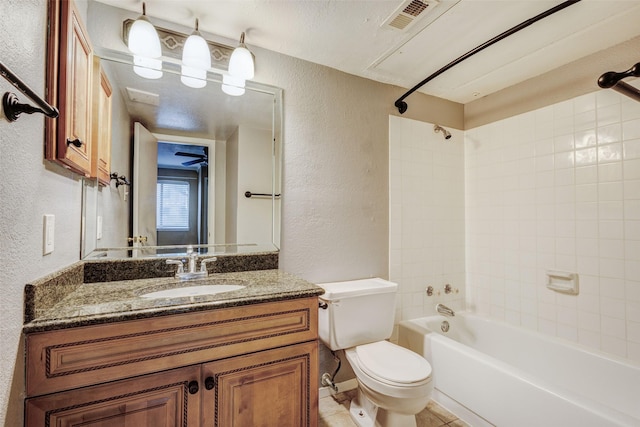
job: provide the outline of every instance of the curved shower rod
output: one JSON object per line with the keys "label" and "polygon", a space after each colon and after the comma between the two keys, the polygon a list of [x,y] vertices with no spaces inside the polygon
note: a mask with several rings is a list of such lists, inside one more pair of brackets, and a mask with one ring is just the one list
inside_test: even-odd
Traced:
{"label": "curved shower rod", "polygon": [[615,72],[613,71],[607,72],[601,75],[598,80],[598,85],[602,88],[611,88],[637,101],[640,101],[640,90],[626,83],[621,81],[624,78],[633,76],[636,77],[640,77],[640,63],[637,63],[629,69],[623,72]]}
{"label": "curved shower rod", "polygon": [[404,99],[433,79],[449,69],[479,52],[505,38],[527,27],[536,22],[582,0],[568,0],[537,15],[513,27],[464,54],[438,70],[423,80],[407,92],[401,97],[395,101],[394,105],[399,111],[401,115],[407,110],[408,106]]}

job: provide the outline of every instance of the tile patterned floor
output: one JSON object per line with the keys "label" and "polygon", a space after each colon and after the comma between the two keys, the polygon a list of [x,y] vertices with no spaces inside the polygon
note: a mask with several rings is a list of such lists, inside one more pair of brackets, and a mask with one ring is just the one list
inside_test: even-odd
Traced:
{"label": "tile patterned floor", "polygon": [[[334,395],[324,397],[319,400],[319,427],[354,427],[357,425],[351,420],[348,409],[350,401],[356,394],[356,390],[350,390]],[[421,412],[417,415],[417,427],[472,427],[431,400],[426,409]]]}

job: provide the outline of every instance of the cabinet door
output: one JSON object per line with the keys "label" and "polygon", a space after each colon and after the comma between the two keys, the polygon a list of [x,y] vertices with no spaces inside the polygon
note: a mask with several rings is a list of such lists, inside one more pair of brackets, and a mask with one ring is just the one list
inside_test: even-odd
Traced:
{"label": "cabinet door", "polygon": [[[57,99],[52,101],[61,110],[58,120],[46,122],[56,129],[52,132],[47,130],[46,157],[59,163],[68,168],[88,177],[91,169],[91,138],[93,49],[77,9],[73,1],[49,0],[55,5],[50,5],[49,12],[50,25],[54,27],[48,37],[59,37],[58,45],[59,53],[49,51],[48,73],[58,79],[47,78],[48,82],[58,86],[48,88],[49,96],[57,94]],[[56,44],[49,41],[49,50],[56,48]],[[59,16],[50,16],[57,11]],[[59,26],[59,32],[54,28]]]}
{"label": "cabinet door", "polygon": [[207,389],[203,393],[203,426],[230,427],[286,427],[317,426],[318,384],[318,350],[317,341],[313,341],[210,363],[203,366],[203,382]]}
{"label": "cabinet door", "polygon": [[94,88],[93,105],[92,130],[92,151],[91,174],[91,178],[97,178],[99,183],[107,186],[110,184],[111,140],[111,118],[112,110],[111,103],[112,89],[109,80],[100,65],[100,59],[95,55],[93,73],[94,79],[93,90]]}
{"label": "cabinet door", "polygon": [[25,427],[43,427],[47,426],[68,427],[76,426],[89,427],[188,427],[200,425],[200,407],[203,388],[193,393],[195,381],[200,377],[200,366],[193,366],[125,380],[34,398],[26,400]]}

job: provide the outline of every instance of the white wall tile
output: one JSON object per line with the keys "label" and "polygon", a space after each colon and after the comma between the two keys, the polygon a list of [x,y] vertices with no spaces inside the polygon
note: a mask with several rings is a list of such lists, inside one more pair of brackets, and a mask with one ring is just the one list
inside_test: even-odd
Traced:
{"label": "white wall tile", "polygon": [[627,141],[628,140],[640,138],[640,119],[635,119],[633,120],[626,121],[622,123],[622,128],[623,140]]}
{"label": "white wall tile", "polygon": [[596,109],[596,97],[595,93],[590,93],[577,97],[573,99],[573,106],[575,114],[578,114],[587,111]]}
{"label": "white wall tile", "polygon": [[640,179],[640,159],[636,159],[634,160],[625,160],[623,163],[623,171],[624,171],[623,175],[625,180]]}
{"label": "white wall tile", "polygon": [[575,180],[576,184],[593,184],[598,182],[598,170],[597,166],[594,165],[590,166],[584,166],[576,167],[575,172]]}
{"label": "white wall tile", "polygon": [[623,143],[623,157],[625,160],[636,159],[640,158],[640,139],[635,139],[631,140],[625,140]]}
{"label": "white wall tile", "polygon": [[598,147],[597,157],[598,163],[619,162],[623,157],[623,147],[622,143],[610,143],[612,144],[602,145]]}
{"label": "white wall tile", "polygon": [[627,340],[636,343],[640,343],[640,322],[632,321],[627,321]]}
{"label": "white wall tile", "polygon": [[607,163],[598,165],[598,176],[599,182],[610,182],[621,181],[623,177],[622,166],[622,162]]}
{"label": "white wall tile", "polygon": [[615,104],[617,108],[620,108],[621,98],[620,100],[620,95],[613,91],[606,91],[602,90],[595,93],[596,97],[596,104],[599,109],[606,106],[610,106],[613,104]]}
{"label": "white wall tile", "polygon": [[[640,106],[611,91],[600,91],[468,131],[481,151],[467,146],[465,151],[466,217],[467,289],[479,302],[476,309],[513,323],[640,361],[640,216]],[[574,270],[580,274],[580,295],[556,295],[544,288],[544,269],[559,266]],[[520,129],[530,129],[524,139],[513,139]]]}
{"label": "white wall tile", "polygon": [[[445,144],[441,136],[433,133],[433,124],[390,116],[390,144],[401,145],[394,150],[401,153],[401,163],[390,159],[390,201],[399,201],[400,207],[391,205],[390,216],[390,270],[399,275],[398,306],[397,319],[406,319],[435,314],[435,303],[446,300],[448,304],[464,304],[465,294],[465,209],[464,188],[465,164],[464,141],[462,132],[450,128],[456,143]],[[493,179],[492,171],[472,167],[469,173],[479,178]],[[460,292],[445,296],[442,291],[448,281]],[[425,291],[427,285],[432,285],[441,295],[427,297]],[[475,152],[469,156],[469,163],[473,164],[477,156]]]}
{"label": "white wall tile", "polygon": [[576,166],[582,166],[589,165],[597,163],[597,148],[594,147],[590,148],[582,148],[575,151],[575,159],[574,161]]}
{"label": "white wall tile", "polygon": [[599,237],[603,239],[624,239],[624,222],[619,220],[620,221],[612,220],[603,220],[599,222],[598,226],[599,232]]}
{"label": "white wall tile", "polygon": [[[622,129],[621,125],[619,121],[619,113],[617,122],[615,117],[611,117],[607,118],[607,121],[600,125],[600,119],[598,122],[598,128],[596,132],[598,145],[622,141]],[[604,126],[602,126],[607,123],[613,123]],[[615,109],[618,110],[617,106]]]}

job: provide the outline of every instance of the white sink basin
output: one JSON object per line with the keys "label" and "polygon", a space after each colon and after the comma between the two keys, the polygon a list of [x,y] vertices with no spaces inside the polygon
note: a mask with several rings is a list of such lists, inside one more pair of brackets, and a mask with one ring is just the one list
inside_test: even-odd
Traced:
{"label": "white sink basin", "polygon": [[203,285],[183,287],[152,292],[140,295],[142,298],[175,298],[197,296],[210,295],[238,290],[246,287],[242,285],[224,284],[218,285]]}

